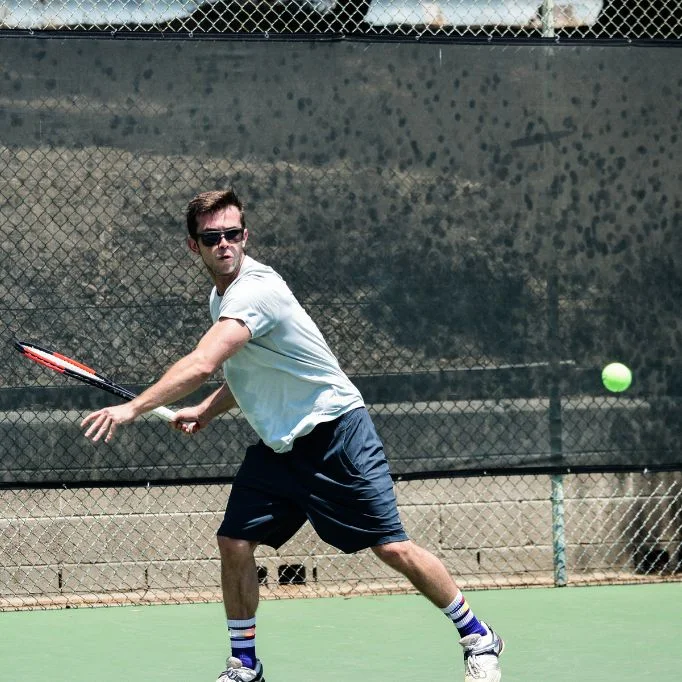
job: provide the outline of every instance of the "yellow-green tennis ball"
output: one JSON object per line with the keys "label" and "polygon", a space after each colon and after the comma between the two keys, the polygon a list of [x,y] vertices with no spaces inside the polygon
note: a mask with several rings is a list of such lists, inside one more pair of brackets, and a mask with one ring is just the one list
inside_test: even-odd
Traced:
{"label": "yellow-green tennis ball", "polygon": [[609,391],[616,392],[621,392],[626,390],[630,385],[632,381],[632,374],[630,369],[622,363],[615,362],[609,364],[602,369],[602,381],[604,385]]}

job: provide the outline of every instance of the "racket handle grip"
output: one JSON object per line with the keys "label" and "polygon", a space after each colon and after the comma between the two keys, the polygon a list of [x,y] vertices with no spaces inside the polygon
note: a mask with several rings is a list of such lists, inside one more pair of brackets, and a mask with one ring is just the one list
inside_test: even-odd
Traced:
{"label": "racket handle grip", "polygon": [[153,413],[167,421],[171,422],[176,418],[176,413],[168,408],[162,406],[154,409],[153,408],[152,413]]}

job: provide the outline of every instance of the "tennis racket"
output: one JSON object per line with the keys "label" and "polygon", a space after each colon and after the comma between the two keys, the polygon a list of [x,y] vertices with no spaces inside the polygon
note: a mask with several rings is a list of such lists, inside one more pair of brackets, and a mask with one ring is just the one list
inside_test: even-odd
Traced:
{"label": "tennis racket", "polygon": [[[25,341],[15,341],[14,345],[24,356],[45,367],[115,395],[128,401],[136,397],[134,393],[98,373],[93,369],[67,356]],[[151,411],[169,422],[175,419],[175,412],[165,407],[158,407]]]}

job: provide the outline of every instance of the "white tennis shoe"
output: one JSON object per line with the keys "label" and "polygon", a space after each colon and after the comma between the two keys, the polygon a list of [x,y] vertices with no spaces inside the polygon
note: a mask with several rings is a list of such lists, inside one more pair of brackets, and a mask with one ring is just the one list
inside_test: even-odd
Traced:
{"label": "white tennis shoe", "polygon": [[263,673],[263,667],[259,659],[257,662],[255,670],[243,666],[239,658],[233,657],[228,657],[226,665],[226,670],[222,672],[216,682],[266,682]]}
{"label": "white tennis shoe", "polygon": [[464,682],[474,682],[482,680],[486,682],[501,682],[501,672],[499,662],[499,657],[504,649],[504,642],[487,624],[482,623],[488,632],[486,635],[472,634],[464,637],[459,641],[464,650],[465,672]]}

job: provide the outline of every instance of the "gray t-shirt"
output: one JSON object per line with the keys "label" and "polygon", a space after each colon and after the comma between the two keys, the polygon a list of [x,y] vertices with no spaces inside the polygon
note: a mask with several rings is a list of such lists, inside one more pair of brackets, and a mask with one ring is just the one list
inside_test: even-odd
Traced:
{"label": "gray t-shirt", "polygon": [[292,449],[294,439],[310,432],[319,423],[332,420],[353,409],[364,405],[363,397],[342,370],[315,323],[298,302],[282,278],[272,268],[245,256],[238,276],[221,297],[213,288],[210,298],[211,319],[231,318],[243,321],[251,332],[250,341],[223,364],[225,379],[245,417],[261,439],[276,452],[286,452]]}

